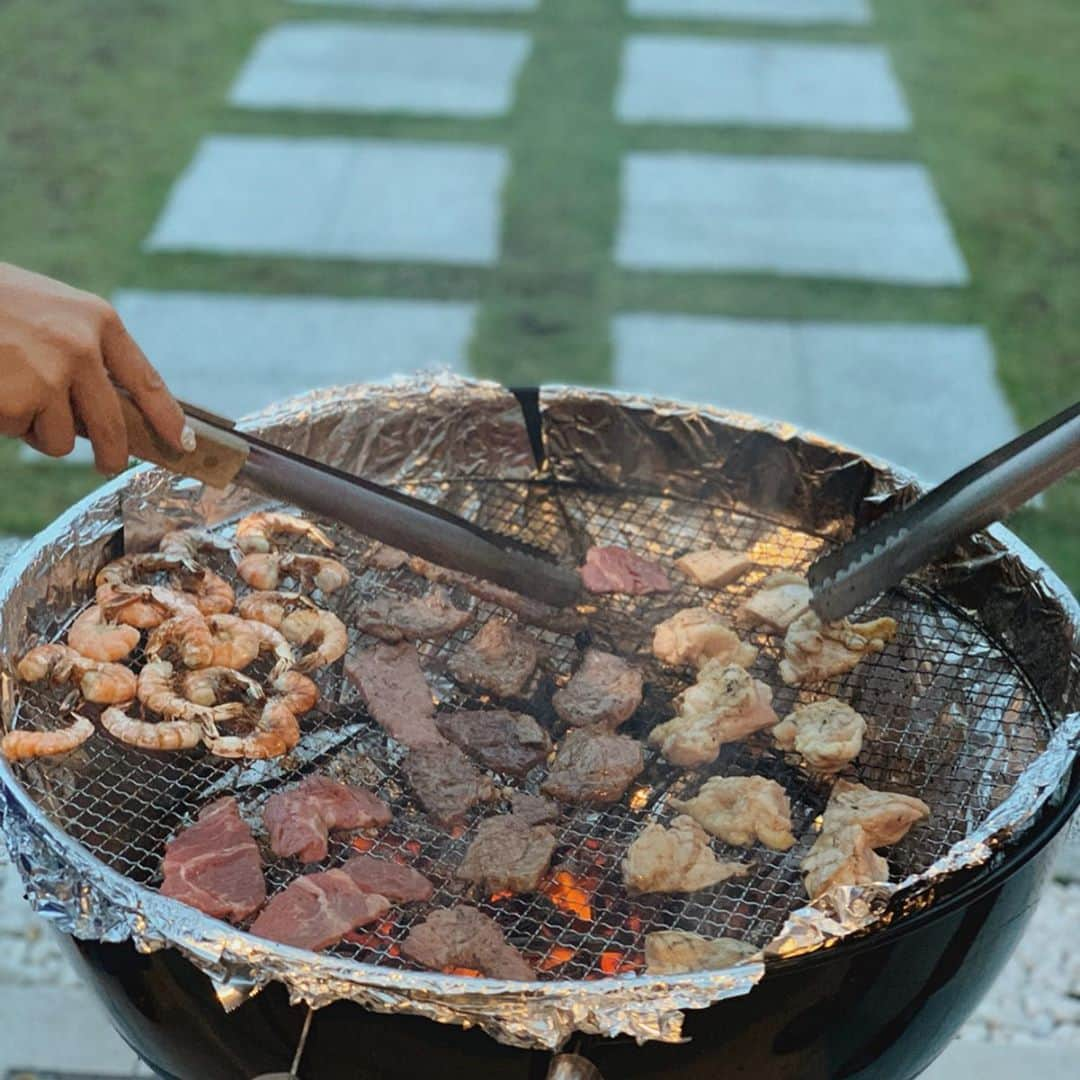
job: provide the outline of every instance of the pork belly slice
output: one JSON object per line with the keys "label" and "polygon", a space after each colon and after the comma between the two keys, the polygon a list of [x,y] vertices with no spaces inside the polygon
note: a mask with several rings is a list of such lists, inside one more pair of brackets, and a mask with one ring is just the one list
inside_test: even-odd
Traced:
{"label": "pork belly slice", "polygon": [[412,929],[401,947],[402,954],[415,962],[434,971],[453,967],[463,967],[476,970],[489,977],[533,982],[536,976],[519,952],[506,942],[498,924],[474,908],[466,905],[460,905],[453,908],[442,908],[432,912],[424,922]]}
{"label": "pork belly slice", "polygon": [[276,793],[268,799],[263,809],[263,821],[270,837],[271,849],[280,857],[295,857],[306,863],[320,861],[327,856],[329,834],[331,830],[382,827],[390,822],[391,814],[387,805],[371,792],[361,787],[345,785],[322,775],[316,774],[307,778],[296,788]]}
{"label": "pork belly slice", "polygon": [[251,934],[290,946],[318,951],[337,943],[348,933],[385,916],[391,908],[386,897],[361,890],[347,873],[335,869],[299,877],[273,897],[251,926]]}
{"label": "pork belly slice", "polygon": [[551,749],[551,741],[548,735],[531,716],[504,710],[465,710],[454,713],[436,716],[436,725],[442,735],[488,768],[514,776],[523,777],[533,768],[545,760]]}
{"label": "pork belly slice", "polygon": [[489,692],[499,697],[508,697],[520,694],[533,674],[539,659],[539,645],[532,635],[504,620],[491,618],[450,661],[448,666],[451,674],[458,682],[466,686]]}
{"label": "pork belly slice", "polygon": [[624,880],[630,894],[657,893],[688,893],[705,889],[733,878],[746,876],[750,871],[750,864],[719,860],[710,847],[707,833],[690,816],[680,815],[674,819],[669,829],[657,824],[648,825],[631,844],[622,865]]}
{"label": "pork belly slice", "polygon": [[777,724],[777,718],[771,706],[772,690],[762,682],[753,678],[741,667],[710,659],[699,671],[697,682],[676,699],[679,712],[675,718],[657,726],[649,734],[649,744],[658,747],[668,762],[689,767],[716,761],[721,744],[742,740],[754,732]]}
{"label": "pork belly slice", "polygon": [[668,799],[671,808],[694,818],[706,831],[727,843],[737,846],[748,846],[757,841],[774,850],[786,851],[796,842],[792,833],[790,803],[784,789],[775,781],[757,776],[744,777],[713,777],[706,782],[696,796],[688,800]]}
{"label": "pork belly slice", "polygon": [[853,623],[846,619],[826,624],[811,610],[798,618],[788,629],[784,642],[784,659],[780,665],[781,678],[790,685],[818,682],[852,670],[863,657],[881,652],[896,633],[897,625],[893,619],[885,617],[862,623]]}
{"label": "pork belly slice", "polygon": [[704,970],[715,970],[735,965],[761,952],[755,946],[732,938],[724,937],[712,939],[687,931],[673,930],[649,932],[645,938],[645,950],[646,968],[649,974],[673,974]]}
{"label": "pork belly slice", "polygon": [[344,667],[346,677],[359,691],[372,717],[398,742],[410,748],[446,744],[435,725],[433,717],[435,708],[431,690],[424,676],[415,647],[408,642],[395,645],[381,644],[346,657]]}
{"label": "pork belly slice", "polygon": [[808,610],[811,596],[811,590],[805,578],[797,574],[780,570],[765,579],[760,590],[741,604],[736,617],[738,624],[746,626],[760,626],[773,631],[782,633],[801,615]]}
{"label": "pork belly slice", "polygon": [[702,587],[717,588],[735,580],[753,565],[753,561],[744,553],[718,547],[712,547],[688,553],[676,560],[674,565],[693,582]]}
{"label": "pork belly slice", "polygon": [[857,757],[862,748],[866,725],[862,716],[848,705],[834,698],[798,706],[771,731],[778,747],[800,754],[812,769],[827,774],[838,772]]}
{"label": "pork belly slice", "polygon": [[681,610],[657,625],[654,629],[652,649],[655,656],[663,662],[676,666],[690,665],[700,667],[710,659],[747,668],[755,661],[758,652],[756,648],[742,641],[721,616],[705,607],[694,607]]}
{"label": "pork belly slice", "polygon": [[580,570],[582,581],[587,590],[594,593],[618,593],[638,595],[670,591],[671,585],[667,575],[658,563],[638,555],[624,548],[613,546],[593,546],[587,551],[585,561]]}
{"label": "pork belly slice", "polygon": [[563,721],[573,726],[613,731],[632,716],[642,701],[643,691],[643,679],[641,671],[615,655],[593,648],[586,651],[582,664],[564,687],[552,696],[552,706]]}
{"label": "pork belly slice", "polygon": [[410,750],[405,759],[404,770],[410,786],[426,811],[444,828],[451,828],[462,823],[468,811],[475,805],[493,800],[498,792],[489,777],[481,773],[457,746],[447,743],[440,746],[424,746]]}
{"label": "pork belly slice", "polygon": [[235,798],[225,797],[214,802],[200,812],[196,823],[184,829],[167,845],[163,864],[164,880],[160,890],[162,894],[183,902],[209,915],[237,922],[249,916],[263,904],[266,894],[259,849],[247,825],[240,816]]}
{"label": "pork belly slice", "polygon": [[460,880],[470,882],[491,893],[503,892],[522,893],[535,891],[548,868],[555,846],[555,836],[548,827],[541,825],[533,826],[513,815],[502,815],[484,820],[478,824],[475,835],[455,876]]}
{"label": "pork belly slice", "polygon": [[456,608],[445,588],[435,587],[422,597],[405,597],[384,593],[354,614],[353,621],[359,629],[390,643],[423,640],[440,641],[450,636],[473,620],[473,612]]}
{"label": "pork belly slice", "polygon": [[546,781],[542,785],[542,792],[563,802],[574,804],[606,804],[618,802],[631,783],[645,768],[641,744],[633,739],[618,735],[578,730],[570,731],[562,740]]}
{"label": "pork belly slice", "polygon": [[560,815],[560,809],[557,804],[548,799],[525,792],[514,792],[511,798],[511,811],[512,815],[532,825],[556,822]]}
{"label": "pork belly slice", "polygon": [[341,868],[353,881],[361,891],[381,895],[391,902],[406,903],[428,901],[434,893],[434,887],[428,879],[413,868],[398,863],[363,854],[348,859]]}

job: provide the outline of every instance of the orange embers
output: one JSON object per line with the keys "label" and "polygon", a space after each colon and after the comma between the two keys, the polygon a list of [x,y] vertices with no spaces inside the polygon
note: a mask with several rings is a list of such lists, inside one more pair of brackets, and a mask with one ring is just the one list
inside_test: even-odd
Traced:
{"label": "orange embers", "polygon": [[442,969],[444,973],[454,975],[472,977],[482,977],[483,973],[478,970],[465,967],[453,966]]}
{"label": "orange embers", "polygon": [[635,959],[617,950],[605,950],[600,955],[599,965],[602,972],[607,975],[613,975],[635,970],[641,965]]}
{"label": "orange embers", "polygon": [[419,855],[421,851],[421,844],[415,840],[409,840],[404,845],[405,849],[415,855]]}
{"label": "orange embers", "polygon": [[514,893],[508,890],[504,890],[491,894],[490,901],[495,902],[513,897]]}
{"label": "orange embers", "polygon": [[544,887],[543,892],[556,907],[584,921],[592,921],[592,909],[589,902],[590,892],[569,871],[561,870],[556,872],[550,882]]}
{"label": "orange embers", "polygon": [[642,921],[637,915],[629,915],[626,920],[626,924],[628,928],[635,933],[640,933],[642,926]]}
{"label": "orange embers", "polygon": [[368,852],[375,846],[376,840],[372,838],[360,835],[356,837],[351,841],[351,845],[359,852]]}
{"label": "orange embers", "polygon": [[564,964],[574,957],[576,950],[563,946],[554,946],[543,960],[538,965],[540,970],[547,971],[551,970]]}

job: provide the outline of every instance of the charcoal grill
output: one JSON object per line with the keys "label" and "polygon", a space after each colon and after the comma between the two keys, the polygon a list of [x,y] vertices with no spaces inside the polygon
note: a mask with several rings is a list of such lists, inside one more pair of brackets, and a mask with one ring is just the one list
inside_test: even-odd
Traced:
{"label": "charcoal grill", "polygon": [[[517,1076],[547,1068],[539,1047],[575,1046],[620,1071],[686,1068],[714,1045],[719,1014],[779,1022],[800,1002],[810,1015],[841,970],[856,971],[874,952],[915,958],[914,936],[984,941],[994,966],[1002,963],[1024,909],[990,942],[1007,897],[1030,900],[1049,844],[1077,799],[1074,753],[1078,690],[1071,634],[1076,612],[1065,590],[1033,572],[1001,533],[884,597],[859,616],[893,615],[902,631],[883,654],[823,686],[786,688],[776,675],[780,639],[751,633],[760,653],[752,674],[774,685],[776,712],[829,695],[848,701],[869,720],[866,744],[850,775],[872,787],[918,795],[932,805],[932,819],[887,853],[898,888],[855,890],[808,910],[798,869],[831,788],[760,738],[724,747],[716,764],[695,773],[669,766],[649,750],[646,771],[615,808],[576,808],[559,821],[552,877],[536,895],[495,898],[468,893],[452,874],[470,840],[430,826],[402,781],[399,752],[366,713],[337,665],[318,674],[323,701],[303,723],[302,745],[285,760],[239,765],[196,752],[158,756],[123,747],[102,731],[61,763],[37,762],[3,772],[14,844],[36,904],[74,932],[132,1045],[166,1075],[239,1077],[290,1065],[305,1011],[285,1004],[278,984],[248,996],[268,975],[319,1008],[305,1038],[302,1076],[358,1075],[339,1053],[352,1023],[405,1055],[380,1054],[369,1075],[417,1075],[401,1040],[441,1046],[452,1072],[478,1053]],[[772,569],[806,569],[827,544],[914,490],[903,478],[850,452],[755,420],[581,392],[551,393],[540,416],[493,387],[456,382],[310,398],[262,421],[269,434],[393,482],[402,490],[575,565],[590,544],[619,543],[666,560],[713,542],[750,552],[756,569],[716,595],[682,584],[663,597],[597,597],[583,609],[584,627],[573,634],[535,627],[547,660],[516,705],[559,734],[549,699],[590,643],[635,658],[645,666],[647,700],[623,732],[640,738],[672,712],[670,700],[691,678],[650,661],[651,626],[681,608],[705,602],[728,617]],[[372,787],[394,807],[394,823],[375,835],[335,839],[325,866],[338,865],[357,849],[410,863],[436,883],[435,907],[468,899],[494,918],[539,972],[536,988],[415,971],[401,955],[400,943],[427,909],[404,909],[344,941],[321,960],[232,932],[155,895],[164,843],[213,797],[232,793],[254,827],[267,796],[316,769]],[[146,470],[76,507],[8,577],[3,609],[8,647],[25,648],[26,626],[45,638],[60,635],[86,602],[91,574],[120,545],[119,523],[135,547],[183,518],[211,522],[225,535],[249,499],[238,492],[219,496]],[[785,854],[754,848],[752,875],[689,897],[628,897],[621,882],[620,857],[646,823],[670,821],[669,796],[688,797],[711,774],[776,778],[790,795],[797,845]],[[706,976],[652,978],[643,973],[644,935],[656,929],[683,929],[752,942],[770,958]],[[869,1074],[917,1023],[890,1018],[894,1033],[855,1067],[821,1058],[839,1023],[854,1036],[850,1015],[817,1019],[796,1039],[742,1037],[740,1054],[807,1068],[798,1075]],[[368,567],[369,540],[328,527],[355,579],[328,604],[344,618],[380,593],[421,594],[429,583],[406,567],[390,573]],[[422,661],[443,710],[485,706],[446,675],[448,659],[484,619],[506,613],[458,585],[454,601],[475,610],[477,621],[444,643],[421,646]],[[46,727],[59,721],[59,694],[7,684],[5,714],[8,725]],[[133,1006],[164,988],[182,1000],[183,1025],[161,1016],[148,1027]],[[301,868],[265,850],[268,889],[282,889]],[[106,869],[72,896],[72,852],[80,865]],[[956,1008],[919,1059],[924,1065],[963,1016]],[[999,877],[977,927],[973,897]],[[370,432],[356,453],[364,419],[386,440],[373,456]],[[539,791],[543,767],[506,789]],[[692,1051],[668,1044],[681,1026],[693,1032]],[[114,942],[132,936],[143,949],[178,946],[144,956]],[[959,955],[936,975],[945,986],[963,966]],[[486,1028],[487,1035],[432,1023],[429,1018]],[[747,859],[747,852],[715,843],[720,858]],[[660,1040],[625,1054],[627,1036]],[[496,462],[482,452],[495,435],[504,452]],[[950,911],[960,912],[964,929],[946,933]],[[352,630],[352,651],[375,640]],[[69,539],[90,532],[94,543],[77,548]],[[196,1041],[178,1034],[188,1023],[202,1033]],[[912,971],[899,968],[896,987],[910,983]],[[918,1001],[930,984],[907,986]]]}

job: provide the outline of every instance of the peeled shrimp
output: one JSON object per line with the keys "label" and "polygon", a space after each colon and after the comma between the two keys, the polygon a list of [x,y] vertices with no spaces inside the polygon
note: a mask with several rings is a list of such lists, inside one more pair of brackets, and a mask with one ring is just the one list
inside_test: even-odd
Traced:
{"label": "peeled shrimp", "polygon": [[89,659],[110,662],[122,661],[138,646],[141,636],[138,628],[108,621],[99,605],[93,605],[78,616],[69,629],[67,641],[69,646]]}
{"label": "peeled shrimp", "polygon": [[207,732],[217,735],[216,722],[233,719],[243,715],[245,707],[242,703],[231,703],[210,707],[193,702],[176,690],[173,664],[165,661],[151,661],[145,665],[138,677],[138,698],[145,707],[170,719],[196,722]]}
{"label": "peeled shrimp", "polygon": [[199,568],[194,572],[184,570],[173,574],[170,578],[170,586],[186,597],[205,615],[228,613],[232,610],[235,603],[235,593],[233,587],[221,576],[206,568]]}
{"label": "peeled shrimp", "polygon": [[48,643],[30,650],[17,665],[17,673],[23,681],[34,683],[48,678],[55,683],[71,683],[76,684],[85,700],[100,704],[117,704],[129,701],[136,695],[136,678],[134,673],[122,665],[89,659],[68,646]]}
{"label": "peeled shrimp", "polygon": [[191,598],[169,588],[158,586],[111,585],[107,584],[97,587],[97,602],[107,617],[121,623],[143,629],[153,629],[172,616],[186,614],[201,614]]}
{"label": "peeled shrimp", "polygon": [[160,660],[165,650],[174,650],[180,661],[186,668],[206,668],[213,663],[215,655],[215,643],[209,626],[201,614],[196,612],[172,617],[153,630],[148,639],[146,653],[151,660]]}
{"label": "peeled shrimp", "polygon": [[268,552],[256,552],[244,556],[237,568],[238,574],[248,585],[261,590],[276,590],[283,579],[293,579],[309,591],[316,586],[325,596],[344,586],[351,579],[348,569],[338,560],[321,556],[302,554]]}
{"label": "peeled shrimp", "polygon": [[212,666],[241,670],[254,661],[260,652],[261,638],[255,629],[257,627],[261,630],[270,628],[243,619],[238,616],[226,614],[212,614],[206,620],[212,636],[213,648]]}
{"label": "peeled shrimp", "polygon": [[190,528],[166,533],[159,542],[159,552],[171,556],[195,562],[199,553],[206,551],[231,551],[234,544],[206,529]]}
{"label": "peeled shrimp", "polygon": [[94,733],[94,726],[87,718],[77,715],[75,721],[68,727],[56,730],[44,731],[21,729],[6,734],[0,741],[0,753],[10,761],[14,761],[65,753],[84,743]]}
{"label": "peeled shrimp", "polygon": [[152,722],[131,717],[121,708],[113,706],[102,712],[101,724],[109,733],[122,742],[146,750],[165,750],[190,749],[199,745],[203,736],[203,726],[196,720],[171,720]]}
{"label": "peeled shrimp", "polygon": [[319,689],[311,679],[295,670],[285,671],[273,678],[270,685],[273,690],[280,697],[295,716],[300,716],[313,709],[319,699]]}
{"label": "peeled shrimp", "polygon": [[300,739],[300,730],[295,716],[282,698],[276,697],[269,700],[263,708],[254,730],[245,736],[223,736],[209,737],[204,740],[207,748],[211,753],[221,757],[262,759],[281,756],[296,746]]}
{"label": "peeled shrimp", "polygon": [[310,522],[290,514],[269,511],[252,514],[242,519],[236,527],[236,536],[238,545],[245,553],[273,551],[275,546],[272,539],[275,534],[301,535],[331,551],[335,545],[323,532]]}
{"label": "peeled shrimp", "polygon": [[223,705],[225,696],[231,692],[239,692],[250,702],[262,702],[265,697],[261,687],[255,680],[233,669],[226,667],[208,667],[203,669],[189,672],[184,676],[181,684],[184,698],[200,706],[212,707]]}

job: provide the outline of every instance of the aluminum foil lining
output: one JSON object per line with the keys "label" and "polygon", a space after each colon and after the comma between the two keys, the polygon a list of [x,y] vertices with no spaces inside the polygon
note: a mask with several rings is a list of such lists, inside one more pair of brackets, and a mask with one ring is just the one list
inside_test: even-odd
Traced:
{"label": "aluminum foil lining", "polygon": [[[133,882],[100,862],[54,824],[26,793],[7,764],[0,762],[0,822],[34,908],[64,931],[89,940],[132,941],[143,951],[174,947],[214,981],[224,1008],[233,1007],[272,980],[286,984],[293,999],[317,1008],[339,1000],[481,1029],[508,1045],[555,1050],[575,1032],[677,1042],[682,1036],[682,1012],[753,991],[769,963],[757,959],[726,970],[671,976],[627,975],[593,981],[557,981],[529,984],[389,969],[282,947],[239,931]],[[883,464],[784,426],[703,407],[574,389],[551,388],[540,397],[547,470],[566,484],[688,496],[721,506],[750,509],[836,539],[919,494],[911,478]],[[1053,574],[1006,530],[995,528],[973,539],[926,574],[926,582],[988,630],[1017,658],[1054,720],[1048,745],[998,806],[927,870],[887,886],[842,889],[793,913],[765,956],[791,957],[826,947],[853,933],[884,926],[928,903],[949,876],[1008,856],[1009,846],[1059,794],[1080,746],[1080,607]],[[515,397],[497,386],[445,376],[311,393],[252,418],[244,425],[277,443],[387,483],[462,478],[529,478],[536,466],[528,431]],[[10,661],[34,634],[46,635],[88,591],[97,567],[123,550],[125,523],[134,548],[180,523],[219,522],[249,508],[256,500],[244,491],[212,492],[145,466],[112,482],[70,511],[19,553],[0,579],[0,647],[7,672],[0,690],[0,719],[8,725],[12,699]]]}

